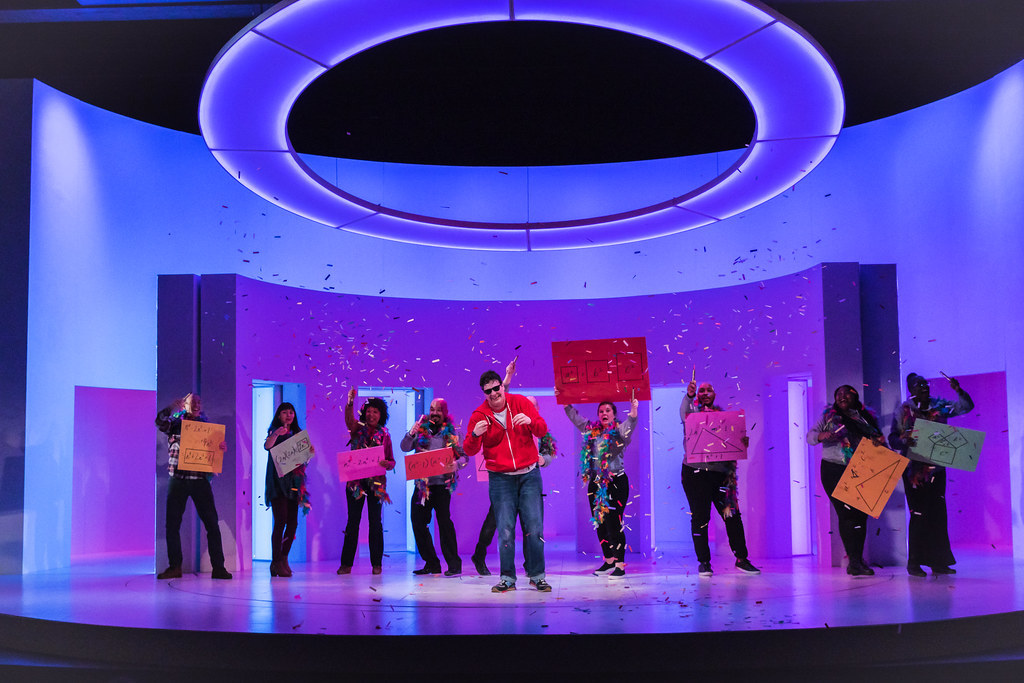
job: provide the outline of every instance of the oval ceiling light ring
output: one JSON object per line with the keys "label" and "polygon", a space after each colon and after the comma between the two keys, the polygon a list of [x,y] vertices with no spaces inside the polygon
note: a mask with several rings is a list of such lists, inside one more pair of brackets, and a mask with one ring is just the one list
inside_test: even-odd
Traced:
{"label": "oval ceiling light ring", "polygon": [[[278,206],[314,221],[361,234],[426,245],[476,249],[517,250],[560,249],[626,243],[680,232],[734,216],[789,189],[826,157],[841,130],[845,108],[839,76],[825,52],[799,28],[769,8],[749,0],[517,0],[287,0],[255,19],[223,48],[209,69],[200,98],[199,117],[203,138],[217,160],[242,184]],[[312,82],[353,55],[386,42],[418,32],[466,24],[500,21],[541,21],[580,24],[630,33],[683,51],[724,74],[746,95],[757,123],[752,141],[730,168],[698,186],[668,192],[663,199],[628,208],[546,220],[532,199],[529,173],[492,174],[482,181],[479,167],[443,167],[449,179],[465,173],[466,183],[486,183],[479,189],[508,196],[507,208],[444,207],[436,213],[396,208],[380,187],[357,195],[328,180],[292,148],[286,129],[293,104]],[[639,161],[623,164],[570,167],[560,176],[561,167],[535,167],[548,182],[557,184],[561,177],[586,178],[588,168],[615,166],[626,172]],[[396,176],[408,177],[407,166],[373,162],[370,166],[379,175],[393,168]],[[342,184],[349,188],[373,185],[349,174]]]}

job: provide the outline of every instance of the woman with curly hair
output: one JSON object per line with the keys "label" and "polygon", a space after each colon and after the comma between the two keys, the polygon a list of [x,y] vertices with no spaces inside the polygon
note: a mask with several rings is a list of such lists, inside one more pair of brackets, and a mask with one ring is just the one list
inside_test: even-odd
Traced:
{"label": "woman with curly hair", "polygon": [[[340,566],[336,573],[341,575],[350,573],[354,562],[364,501],[368,508],[370,556],[373,574],[381,574],[384,544],[382,522],[382,505],[391,502],[386,490],[386,475],[380,475],[346,482],[348,516]],[[361,408],[358,421],[354,415],[354,402],[357,390],[353,388],[349,390],[345,411],[345,421],[350,433],[349,446],[354,450],[380,446],[384,447],[384,459],[378,463],[386,470],[392,470],[395,466],[390,435],[385,426],[388,419],[387,405],[381,398],[375,397],[367,399]]]}
{"label": "woman with curly hair", "polygon": [[820,475],[822,486],[829,496],[838,518],[840,536],[848,558],[847,574],[855,577],[872,576],[875,572],[864,562],[863,553],[867,532],[867,514],[833,497],[833,493],[843,475],[854,452],[862,439],[867,438],[877,445],[883,445],[883,437],[876,417],[872,411],[861,404],[857,391],[851,385],[842,385],[834,391],[834,403],[825,409],[817,424],[807,433],[807,440],[810,445],[823,445]]}
{"label": "woman with curly hair", "polygon": [[584,443],[580,456],[582,477],[587,483],[589,501],[593,515],[592,520],[597,532],[605,562],[592,573],[599,576],[607,574],[611,578],[625,577],[624,558],[626,542],[623,526],[624,511],[629,498],[629,484],[623,462],[623,451],[630,442],[637,423],[638,400],[634,397],[631,401],[630,411],[625,422],[618,422],[616,405],[609,401],[600,402],[596,422],[587,421],[570,403],[565,406],[566,415],[583,435]]}

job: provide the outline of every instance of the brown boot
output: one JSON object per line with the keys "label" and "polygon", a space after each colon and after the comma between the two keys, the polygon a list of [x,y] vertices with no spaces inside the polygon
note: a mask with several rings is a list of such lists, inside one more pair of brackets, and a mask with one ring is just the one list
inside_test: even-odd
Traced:
{"label": "brown boot", "polygon": [[279,571],[281,577],[292,577],[292,570],[288,562],[288,556],[293,540],[294,539],[287,539],[282,544],[280,556],[278,563]]}

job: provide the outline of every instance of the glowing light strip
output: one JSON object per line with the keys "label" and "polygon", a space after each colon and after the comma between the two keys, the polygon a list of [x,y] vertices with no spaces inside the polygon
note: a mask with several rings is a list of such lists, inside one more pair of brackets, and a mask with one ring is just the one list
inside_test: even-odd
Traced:
{"label": "glowing light strip", "polygon": [[[221,51],[208,72],[200,100],[200,124],[204,139],[216,158],[234,177],[268,201],[319,223],[364,234],[425,245],[499,250],[556,249],[616,244],[671,234],[728,218],[782,193],[819,164],[834,144],[845,116],[842,89],[833,65],[817,44],[789,21],[752,0],[515,0],[287,0],[257,18]],[[522,222],[522,210],[506,222],[472,215],[472,207],[453,207],[442,216],[403,211],[401,195],[375,203],[328,182],[298,157],[287,136],[287,119],[298,97],[316,78],[353,55],[393,39],[422,31],[471,23],[515,20],[547,21],[582,24],[632,33],[689,53],[730,78],[749,99],[756,118],[755,135],[746,151],[730,168],[711,181],[651,204],[612,214]],[[559,173],[545,168],[545,182],[559,183]],[[522,189],[521,205],[530,205],[529,193]],[[459,177],[454,167],[444,167],[447,175]],[[466,168],[467,183],[475,171]]]}

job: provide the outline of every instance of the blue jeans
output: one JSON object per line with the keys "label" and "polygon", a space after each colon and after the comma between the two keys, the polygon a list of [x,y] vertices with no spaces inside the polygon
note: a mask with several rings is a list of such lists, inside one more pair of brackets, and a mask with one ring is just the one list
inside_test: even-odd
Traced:
{"label": "blue jeans", "polygon": [[518,476],[489,471],[489,497],[495,514],[499,539],[500,579],[512,584],[516,583],[515,558],[515,522],[518,514],[523,526],[526,563],[525,570],[531,580],[538,581],[545,578],[542,508],[542,481],[539,467]]}

